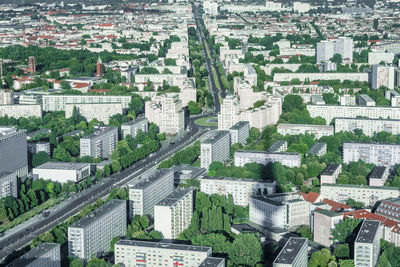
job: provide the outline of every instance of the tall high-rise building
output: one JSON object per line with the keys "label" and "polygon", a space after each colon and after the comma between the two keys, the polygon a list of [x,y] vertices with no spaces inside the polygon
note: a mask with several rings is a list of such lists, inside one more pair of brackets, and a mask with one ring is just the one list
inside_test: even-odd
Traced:
{"label": "tall high-rise building", "polygon": [[394,66],[383,66],[378,64],[374,64],[373,66],[372,64],[372,72],[371,87],[374,89],[378,89],[382,86],[386,87],[390,89],[394,89],[395,83],[395,71],[396,67]]}
{"label": "tall high-rise building", "polygon": [[221,130],[228,130],[238,122],[239,122],[240,109],[240,105],[239,100],[237,96],[229,95],[225,97],[221,106],[221,110],[219,114],[218,115],[218,129]]}
{"label": "tall high-rise building", "polygon": [[333,57],[335,49],[334,44],[333,42],[326,40],[320,41],[322,42],[317,43],[316,51],[316,55],[317,63],[323,62],[324,61],[328,61]]}
{"label": "tall high-rise building", "polygon": [[116,200],[116,199],[108,202],[88,215],[82,218],[68,227],[68,251],[69,255],[83,259],[90,259],[91,255],[95,255],[102,252],[108,252],[110,247],[110,242],[114,237],[123,236],[126,234],[127,224],[127,204],[125,200]]}
{"label": "tall high-rise building", "polygon": [[380,221],[364,220],[359,231],[354,244],[354,262],[355,266],[359,266],[372,267],[376,266],[379,257],[380,251],[380,240],[382,237],[382,227]]}
{"label": "tall high-rise building", "polygon": [[338,39],[334,40],[324,40],[318,43],[317,44],[316,51],[316,55],[317,63],[329,61],[333,56],[335,54],[340,54],[342,58],[342,60],[347,60],[351,62],[353,61],[353,41],[351,38],[347,37],[339,37]]}
{"label": "tall high-rise building", "polygon": [[96,77],[101,77],[103,74],[103,70],[102,61],[100,57],[99,57],[96,63]]}
{"label": "tall high-rise building", "polygon": [[232,126],[229,130],[231,137],[231,144],[241,143],[242,144],[246,144],[247,140],[247,139],[249,136],[250,129],[250,125],[249,122],[245,121],[239,121],[239,122]]}
{"label": "tall high-rise building", "polygon": [[36,71],[36,63],[35,58],[34,56],[30,56],[29,58],[28,65],[28,69],[31,74],[35,73]]}
{"label": "tall high-rise building", "polygon": [[212,136],[201,142],[201,168],[208,169],[211,163],[219,161],[219,162],[223,162],[229,159],[230,155],[230,135],[229,131],[218,131],[214,133],[213,132]]}
{"label": "tall high-rise building", "polygon": [[148,120],[145,118],[140,118],[124,123],[121,126],[121,130],[123,138],[126,138],[127,135],[131,135],[132,138],[135,138],[140,129],[143,133],[148,132]]}
{"label": "tall high-rise building", "polygon": [[98,127],[93,134],[80,138],[80,157],[89,156],[99,158],[109,158],[116,147],[118,140],[118,127]]}
{"label": "tall high-rise building", "polygon": [[23,266],[28,267],[61,267],[60,245],[55,243],[43,243],[23,255],[8,265],[8,267],[19,267]]}
{"label": "tall high-rise building", "polygon": [[308,241],[306,238],[290,237],[289,239],[273,263],[273,267],[303,267],[307,266],[308,252]]}
{"label": "tall high-rise building", "polygon": [[0,127],[0,171],[11,172],[11,173],[15,172],[18,177],[25,176],[28,172],[28,162],[27,141],[26,130],[17,130],[16,128],[8,127]]}
{"label": "tall high-rise building", "polygon": [[349,60],[351,63],[353,60],[353,42],[352,38],[346,37],[339,37],[339,38],[335,40],[335,49],[334,53],[336,54],[340,54],[341,55],[343,60]]}

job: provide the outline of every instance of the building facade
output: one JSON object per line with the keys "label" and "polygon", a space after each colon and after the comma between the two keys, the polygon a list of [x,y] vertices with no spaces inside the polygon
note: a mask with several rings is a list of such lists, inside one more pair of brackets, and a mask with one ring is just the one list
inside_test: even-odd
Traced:
{"label": "building facade", "polygon": [[308,262],[308,240],[305,238],[294,237],[290,237],[276,258],[273,263],[273,267],[303,267],[307,266]]}
{"label": "building facade", "polygon": [[210,137],[202,141],[200,150],[201,168],[208,169],[211,163],[219,161],[219,162],[223,162],[229,159],[230,155],[230,135],[229,131],[218,131],[214,133]]}
{"label": "building facade", "polygon": [[16,119],[18,119],[22,117],[26,118],[31,117],[37,117],[41,118],[42,116],[42,109],[40,105],[18,105],[15,104],[11,105],[0,105],[0,117],[3,117],[7,115],[8,117],[12,117]]}
{"label": "building facade", "polygon": [[60,245],[55,243],[43,243],[23,255],[8,265],[8,267],[19,267],[23,266],[28,267],[61,267]]}
{"label": "building facade", "polygon": [[15,172],[18,177],[25,176],[28,172],[28,166],[27,143],[27,137],[26,130],[17,130],[16,128],[8,127],[0,127],[0,170],[8,172]]}
{"label": "building facade", "polygon": [[11,197],[17,198],[18,194],[17,181],[17,177],[15,172],[8,172],[0,171],[0,199],[9,196],[13,196]]}
{"label": "building facade", "polygon": [[121,103],[87,103],[83,104],[65,104],[65,114],[66,118],[70,118],[73,114],[74,109],[89,122],[95,119],[106,124],[109,124],[109,119],[113,116],[119,114],[123,114],[123,109]]}
{"label": "building facade", "polygon": [[234,158],[234,162],[235,166],[243,167],[245,164],[254,162],[258,164],[266,165],[269,163],[279,162],[283,165],[290,167],[300,167],[301,161],[301,155],[297,153],[281,152],[276,153],[276,152],[252,151],[239,150],[235,152]]}
{"label": "building facade", "polygon": [[321,244],[326,247],[330,247],[333,242],[331,239],[331,232],[339,222],[343,219],[343,215],[330,210],[320,209],[314,211],[313,228],[313,240],[316,242]]}
{"label": "building facade", "polygon": [[337,133],[342,131],[345,132],[352,132],[354,133],[356,129],[362,130],[363,134],[368,135],[366,136],[372,137],[376,133],[385,131],[394,135],[400,134],[400,120],[382,119],[355,118],[336,118],[335,123],[335,132]]}
{"label": "building facade", "polygon": [[122,137],[125,139],[127,135],[132,135],[130,136],[134,139],[139,131],[140,130],[145,133],[148,132],[148,120],[145,118],[139,118],[132,121],[125,123],[124,122],[121,126]]}
{"label": "building facade", "polygon": [[93,134],[80,138],[80,157],[89,156],[96,158],[104,158],[106,159],[110,157],[113,151],[116,147],[118,140],[118,127],[98,127]]}
{"label": "building facade", "polygon": [[372,64],[372,81],[371,85],[372,89],[378,89],[382,86],[386,87],[390,89],[394,89],[395,81],[395,67],[393,66],[383,66],[378,64],[374,64],[373,66]]}
{"label": "building facade", "polygon": [[229,130],[231,138],[231,144],[241,143],[242,144],[246,144],[247,141],[246,141],[249,136],[250,129],[250,125],[249,122],[241,121],[239,121],[239,122],[232,126]]}
{"label": "building facade", "polygon": [[382,237],[382,227],[380,221],[364,220],[359,231],[354,244],[354,262],[355,266],[375,267],[377,263],[379,257],[380,251],[380,240]]}
{"label": "building facade", "polygon": [[320,176],[320,182],[321,184],[326,183],[331,184],[335,184],[339,175],[341,174],[342,170],[342,165],[340,164],[329,164],[323,171]]}
{"label": "building facade", "polygon": [[280,134],[285,135],[301,135],[299,134],[306,135],[304,134],[314,135],[317,140],[323,136],[329,136],[334,134],[334,127],[332,126],[318,125],[296,124],[278,124],[277,128],[277,132]]}
{"label": "building facade", "polygon": [[239,100],[237,96],[229,95],[224,98],[223,103],[222,103],[220,112],[218,115],[218,130],[228,130],[235,125],[235,124],[239,122],[240,110],[240,104]]}
{"label": "building facade", "polygon": [[62,183],[66,183],[69,181],[76,183],[90,176],[90,163],[62,162],[48,162],[32,169],[34,179],[43,178],[41,179]]}

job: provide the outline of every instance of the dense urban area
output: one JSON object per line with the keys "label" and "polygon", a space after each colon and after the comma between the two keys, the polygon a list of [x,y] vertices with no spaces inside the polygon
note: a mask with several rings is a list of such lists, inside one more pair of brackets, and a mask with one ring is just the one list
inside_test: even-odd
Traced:
{"label": "dense urban area", "polygon": [[127,0],[3,0],[0,4],[0,266],[59,267],[153,267],[157,266],[186,267],[399,267],[400,262],[400,0],[331,0],[268,1],[194,0],[131,1]]}

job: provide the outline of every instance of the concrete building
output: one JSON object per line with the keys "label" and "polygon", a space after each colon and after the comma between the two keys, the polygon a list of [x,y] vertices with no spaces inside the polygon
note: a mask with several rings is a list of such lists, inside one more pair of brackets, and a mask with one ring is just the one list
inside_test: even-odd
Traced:
{"label": "concrete building", "polygon": [[85,103],[81,104],[65,104],[65,114],[66,118],[70,118],[73,114],[74,107],[77,111],[81,115],[89,122],[95,119],[106,124],[109,124],[109,119],[113,116],[119,114],[123,114],[123,110],[122,103]]}
{"label": "concrete building", "polygon": [[27,148],[29,153],[34,154],[38,153],[39,152],[44,152],[49,155],[50,155],[50,143],[48,142],[35,142],[31,143],[27,143]]}
{"label": "concrete building", "polygon": [[351,38],[345,37],[340,37],[334,41],[330,40],[324,40],[318,43],[317,44],[316,51],[316,55],[317,63],[319,63],[325,61],[329,61],[334,55],[335,54],[339,54],[341,55],[343,60],[347,60],[351,62],[353,61],[353,41]]}
{"label": "concrete building", "polygon": [[47,162],[37,167],[33,168],[32,172],[33,174],[33,178],[36,179],[41,178],[45,180],[50,180],[56,182],[62,183],[66,183],[69,181],[76,183],[90,176],[90,163],[64,162]]}
{"label": "concrete building", "polygon": [[375,215],[376,214],[387,217],[388,218],[395,221],[400,222],[400,199],[396,198],[397,199],[390,199],[381,201],[375,211]]}
{"label": "concrete building", "polygon": [[391,64],[392,63],[395,56],[395,54],[394,53],[378,52],[369,52],[368,55],[368,63],[369,65],[380,64],[382,61],[387,64]]}
{"label": "concrete building", "polygon": [[14,105],[0,105],[0,117],[3,117],[7,115],[8,117],[12,117],[16,119],[18,119],[22,117],[26,118],[31,117],[37,117],[41,118],[42,116],[42,109],[40,105],[18,105],[12,104]]}
{"label": "concrete building", "polygon": [[0,105],[10,105],[14,104],[13,92],[12,94],[12,92],[1,89],[0,90]]}
{"label": "concrete building", "polygon": [[343,96],[339,96],[339,104],[342,106],[355,106],[356,102],[356,100],[355,96],[349,95],[341,95]]}
{"label": "concrete building", "polygon": [[400,145],[393,144],[373,143],[346,143],[346,141],[343,145],[343,162],[345,163],[356,162],[360,160],[365,162],[374,164],[380,166],[392,167],[400,162]]}
{"label": "concrete building", "polygon": [[276,140],[267,150],[267,152],[275,153],[282,152],[286,151],[288,148],[288,142],[285,140]]}
{"label": "concrete building", "polygon": [[396,187],[380,187],[360,185],[329,184],[322,184],[320,189],[321,197],[329,199],[338,202],[345,203],[347,199],[351,198],[358,202],[362,202],[367,206],[373,206],[377,201],[386,199],[391,198],[396,198],[400,197],[399,189]]}
{"label": "concrete building", "polygon": [[336,54],[340,54],[341,55],[343,60],[351,62],[353,62],[353,41],[351,38],[347,37],[339,37],[339,38],[335,40],[335,49],[334,53]]}
{"label": "concrete building", "polygon": [[88,215],[82,218],[68,227],[68,252],[69,256],[77,257],[81,259],[88,260],[93,255],[104,252],[108,252],[110,248],[110,242],[114,237],[125,236],[127,227],[127,205],[125,200],[111,200]]}
{"label": "concrete building", "polygon": [[369,96],[365,94],[360,94],[359,97],[358,102],[359,106],[376,106],[376,104],[374,100]]}
{"label": "concrete building", "polygon": [[181,183],[185,183],[189,179],[198,179],[203,176],[206,172],[206,169],[185,164],[181,164],[183,165],[177,165],[172,167],[171,169],[173,170],[174,174],[174,185],[177,186]]}
{"label": "concrete building", "polygon": [[337,213],[330,210],[320,209],[314,211],[313,240],[318,243],[326,247],[330,247],[333,243],[331,239],[331,232],[335,227],[335,225],[339,223],[343,218],[343,214]]}
{"label": "concrete building", "polygon": [[177,239],[180,233],[181,233],[190,226],[191,220],[193,213],[193,189],[185,189],[183,190],[176,190],[165,198],[159,202],[154,206],[154,230],[158,231],[162,233],[164,239]]}
{"label": "concrete building", "polygon": [[309,215],[310,213],[310,202],[304,201],[302,197],[296,193],[281,193],[265,196],[252,196],[250,199],[249,220],[254,223],[266,227],[274,227],[289,228],[302,225],[309,225],[310,219]]}
{"label": "concrete building", "polygon": [[382,86],[386,87],[390,89],[394,89],[395,81],[395,67],[393,66],[384,66],[376,64],[375,64],[373,65],[372,66],[372,71],[371,76],[372,74],[371,85],[372,89],[378,89]]}
{"label": "concrete building", "polygon": [[337,179],[340,174],[341,174],[342,170],[342,165],[340,164],[329,164],[323,171],[320,176],[320,182],[321,184],[325,183],[332,184],[336,184]]}
{"label": "concrete building", "polygon": [[112,103],[121,103],[124,110],[128,109],[132,98],[131,96],[127,96],[95,95],[43,95],[42,100],[42,105],[43,111],[47,112],[56,111],[66,111],[66,104],[83,104],[87,103],[91,104]]}
{"label": "concrete building", "polygon": [[145,106],[145,117],[148,119],[149,123],[153,122],[159,126],[161,133],[165,133],[168,135],[182,134],[184,132],[185,124],[184,112],[182,108],[182,102],[179,98],[179,94],[169,93],[160,96],[153,97],[152,101],[146,101]]}
{"label": "concrete building", "polygon": [[380,221],[364,220],[359,231],[354,244],[354,262],[355,266],[361,266],[372,267],[376,266],[379,257],[380,251],[380,240],[382,237],[382,227]]}
{"label": "concrete building", "polygon": [[400,134],[400,120],[384,119],[379,119],[357,118],[336,118],[335,123],[335,133],[342,132],[340,131],[347,132],[353,132],[357,129],[362,130],[363,134],[368,135],[366,136],[372,137],[376,133],[383,132],[387,132],[396,135]]}
{"label": "concrete building", "polygon": [[220,113],[218,115],[218,129],[221,130],[228,130],[237,123],[239,122],[240,108],[240,104],[239,100],[237,96],[229,95],[227,95],[223,100],[221,107]]}
{"label": "concrete building", "polygon": [[200,187],[201,191],[209,195],[215,194],[222,195],[227,197],[231,195],[233,199],[233,204],[243,206],[245,207],[249,205],[250,197],[254,195],[268,195],[276,193],[276,182],[257,181],[252,179],[244,179],[225,177],[212,177],[206,176],[200,179]]}
{"label": "concrete building", "polygon": [[55,243],[43,243],[23,255],[8,265],[8,267],[22,267],[20,266],[29,267],[61,267],[60,245]]}
{"label": "concrete building", "polygon": [[145,214],[153,216],[154,214],[154,205],[166,197],[173,192],[174,188],[174,171],[167,169],[160,169],[150,174],[149,176],[142,179],[138,183],[129,185],[129,190],[130,212],[131,216],[137,215],[141,215]]}
{"label": "concrete building", "polygon": [[303,135],[307,134],[312,135],[317,139],[321,138],[323,136],[329,136],[334,134],[334,127],[332,126],[319,125],[303,124],[278,124],[277,128],[277,132],[280,134],[285,135],[298,135],[303,134]]}
{"label": "concrete building", "polygon": [[240,144],[245,144],[248,142],[246,141],[249,136],[250,126],[249,122],[241,121],[239,121],[239,122],[232,126],[229,130],[231,138],[231,144],[242,143]]}
{"label": "concrete building", "polygon": [[297,2],[293,2],[293,11],[296,12],[300,13],[304,13],[308,12],[311,8],[310,4],[309,3]]}
{"label": "concrete building", "polygon": [[89,156],[96,158],[102,158],[106,159],[110,157],[113,151],[116,147],[118,140],[118,127],[98,127],[93,134],[80,138],[80,157]]}
{"label": "concrete building", "polygon": [[329,72],[323,73],[274,73],[274,82],[290,81],[293,79],[300,79],[298,80],[303,81],[310,80],[308,81],[327,80],[339,80],[342,82],[346,80],[364,82],[369,82],[369,77],[368,73],[349,73]]}
{"label": "concrete building", "polygon": [[375,186],[379,187],[380,186],[384,186],[388,178],[389,174],[389,169],[388,167],[380,166],[375,166],[368,178],[370,187],[371,186]]}
{"label": "concrete building", "polygon": [[27,143],[27,139],[26,130],[18,130],[12,127],[0,127],[0,170],[8,172],[15,172],[18,177],[25,176],[28,172],[28,166]]}
{"label": "concrete building", "polygon": [[273,267],[303,267],[307,266],[308,260],[308,241],[306,238],[290,237],[289,239],[274,261],[273,263]]}
{"label": "concrete building", "polygon": [[229,159],[230,155],[230,135],[229,131],[218,131],[213,133],[210,137],[205,140],[201,141],[201,152],[200,156],[201,162],[201,168],[208,169],[211,163],[219,161],[223,162]]}
{"label": "concrete building", "polygon": [[306,154],[306,156],[313,155],[320,157],[325,155],[327,152],[327,144],[322,142],[317,142],[310,148]]}
{"label": "concrete building", "polygon": [[13,196],[11,197],[17,198],[18,194],[17,181],[17,177],[15,172],[10,172],[0,171],[0,199],[9,196]]}
{"label": "concrete building", "polygon": [[318,43],[317,42],[316,51],[316,55],[317,63],[328,61],[333,57],[335,50],[335,46],[334,42],[328,40],[324,40]]}
{"label": "concrete building", "polygon": [[[203,261],[212,256],[212,247],[197,246],[191,245],[178,244],[159,242],[132,240],[123,240],[118,241],[115,245],[115,263],[127,267],[152,266],[177,266],[200,267]],[[219,265],[210,265],[213,266],[221,266]]]}
{"label": "concrete building", "polygon": [[148,132],[148,120],[145,118],[140,118],[124,123],[121,126],[122,137],[125,139],[127,135],[132,135],[130,136],[134,139],[139,131],[140,130],[145,133]]}
{"label": "concrete building", "polygon": [[[391,102],[391,106],[394,107],[400,107],[400,93],[396,92],[398,91],[391,90],[389,90],[385,92],[385,98],[389,100]],[[398,86],[400,85],[399,83]]]}
{"label": "concrete building", "polygon": [[266,165],[269,163],[278,162],[285,166],[292,167],[300,167],[301,161],[301,155],[297,153],[279,152],[280,153],[273,152],[255,151],[239,150],[235,152],[234,158],[234,162],[235,166],[243,167],[245,164],[254,162],[258,164]]}

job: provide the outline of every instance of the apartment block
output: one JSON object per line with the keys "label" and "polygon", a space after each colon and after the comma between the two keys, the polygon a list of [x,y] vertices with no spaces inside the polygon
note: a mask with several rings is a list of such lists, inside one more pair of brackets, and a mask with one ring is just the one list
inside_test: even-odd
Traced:
{"label": "apartment block", "polygon": [[11,197],[17,198],[18,193],[17,184],[17,177],[15,172],[10,172],[0,171],[0,199],[9,196],[13,196]]}
{"label": "apartment block", "polygon": [[398,198],[400,195],[398,187],[380,187],[361,185],[330,184],[322,184],[320,189],[321,197],[329,199],[338,202],[345,203],[347,199],[351,198],[356,201],[364,203],[367,206],[373,206],[377,201],[386,199],[391,198]]}
{"label": "apartment block", "polygon": [[400,134],[400,120],[384,119],[379,119],[357,118],[336,118],[335,123],[335,132],[337,133],[342,131],[345,132],[353,132],[357,129],[362,130],[363,134],[368,135],[366,136],[372,137],[376,133],[385,131],[394,135]]}
{"label": "apartment block", "polygon": [[335,225],[339,223],[343,218],[343,214],[337,213],[330,210],[320,209],[313,212],[314,216],[313,223],[313,240],[318,243],[326,247],[330,247],[333,242],[331,239],[331,232],[335,227]]}
{"label": "apartment block", "polygon": [[191,219],[193,214],[193,189],[185,189],[183,190],[176,190],[165,198],[159,202],[154,206],[154,230],[158,231],[162,233],[164,239],[177,239],[180,233],[181,233],[190,226]]}
{"label": "apartment block", "polygon": [[368,178],[370,187],[371,186],[384,186],[388,178],[389,174],[389,169],[388,167],[380,166],[375,166]]}
{"label": "apartment block", "polygon": [[371,85],[372,89],[378,89],[382,86],[386,87],[390,89],[394,89],[395,81],[395,66],[383,66],[378,64],[374,64],[373,66],[372,64],[372,78]]}
{"label": "apartment block", "polygon": [[249,217],[250,221],[256,224],[267,227],[275,227],[288,228],[303,225],[309,225],[310,219],[309,215],[310,213],[310,202],[304,201],[302,197],[296,193],[282,193],[280,194],[276,194],[265,196],[252,196],[250,199],[250,204]]}
{"label": "apartment block", "polygon": [[69,181],[76,183],[90,176],[90,163],[64,162],[48,162],[32,169],[32,172],[34,179],[42,178],[43,179],[61,183],[66,183]]}
{"label": "apartment block", "polygon": [[279,152],[283,152],[287,150],[288,148],[288,142],[285,140],[276,140],[267,150],[267,152],[277,153]]}
{"label": "apartment block", "polygon": [[374,100],[369,96],[365,94],[363,94],[359,95],[359,97],[358,102],[359,106],[376,106],[376,104]]}
{"label": "apartment block", "polygon": [[237,123],[239,122],[240,108],[240,103],[238,97],[233,95],[228,95],[223,99],[223,103],[221,105],[221,109],[219,114],[218,115],[218,130],[228,130]]}
{"label": "apartment block", "polygon": [[368,73],[349,73],[329,72],[322,73],[274,73],[274,82],[290,81],[293,79],[300,79],[298,80],[303,81],[310,80],[308,81],[327,80],[339,80],[342,82],[346,80],[364,82],[368,82],[369,78]]}
{"label": "apartment block", "polygon": [[110,157],[113,151],[116,147],[118,140],[118,127],[100,127],[96,129],[94,133],[84,137],[80,138],[80,157],[89,156],[96,158],[104,158],[106,159]]}
{"label": "apartment block", "polygon": [[329,61],[334,55],[335,54],[340,54],[342,57],[342,59],[345,59],[351,62],[353,61],[353,41],[351,38],[347,37],[339,37],[338,39],[332,40],[324,40],[318,43],[317,42],[316,53],[317,63],[319,63],[325,61]]}
{"label": "apartment block", "polygon": [[387,99],[391,102],[391,106],[394,107],[400,107],[400,93],[396,92],[398,91],[391,90],[389,90],[385,92],[385,98]]}
{"label": "apartment block", "polygon": [[8,172],[15,172],[18,177],[25,176],[28,172],[28,166],[27,143],[27,137],[26,130],[18,130],[12,127],[0,127],[0,170]]}
{"label": "apartment block", "polygon": [[285,135],[301,135],[299,134],[306,135],[304,134],[314,135],[316,139],[318,139],[324,136],[329,136],[334,134],[334,127],[332,126],[319,125],[299,124],[278,124],[277,128],[277,132],[280,134]]}
{"label": "apartment block", "polygon": [[114,237],[125,236],[127,227],[127,205],[125,200],[111,200],[100,207],[88,215],[82,218],[68,227],[68,250],[69,256],[72,256],[87,260],[93,255],[104,252],[108,252],[110,248],[110,242]]}
{"label": "apartment block", "polygon": [[0,90],[0,105],[10,105],[14,104],[13,97],[13,93],[5,90]]}
{"label": "apartment block", "polygon": [[140,118],[136,119],[126,123],[123,123],[121,126],[121,130],[123,138],[126,138],[127,135],[132,135],[130,136],[134,139],[139,131],[140,130],[145,133],[148,132],[148,120],[145,118]]}
{"label": "apartment block", "polygon": [[392,167],[400,162],[400,145],[393,144],[373,143],[343,143],[343,162],[346,163],[352,162],[356,162],[360,160],[367,163],[371,163],[380,166]]}
{"label": "apartment block", "polygon": [[223,162],[229,159],[230,155],[230,135],[229,131],[217,131],[205,140],[201,141],[201,153],[200,157],[201,161],[201,168],[208,169],[211,163],[216,162]]}
{"label": "apartment block", "polygon": [[135,215],[140,215],[140,216],[145,214],[153,216],[154,214],[154,206],[160,201],[166,197],[173,192],[174,188],[174,174],[173,170],[167,169],[161,169],[152,173],[147,177],[143,177],[138,183],[129,185],[130,213],[132,217]]}
{"label": "apartment block", "polygon": [[322,142],[317,142],[310,148],[306,154],[306,156],[313,155],[320,157],[325,155],[327,152],[327,144]]}
{"label": "apartment block", "polygon": [[233,199],[233,204],[243,206],[245,207],[249,205],[250,197],[254,195],[268,195],[272,194],[276,192],[276,182],[257,181],[252,179],[244,179],[225,177],[213,177],[205,176],[200,179],[200,187],[201,191],[209,195],[215,194],[222,195],[227,197],[231,195]]}
{"label": "apartment block", "polygon": [[320,182],[321,184],[326,183],[331,184],[335,184],[339,175],[341,174],[342,170],[342,165],[340,164],[329,164],[323,171],[320,176]]}
{"label": "apartment block", "polygon": [[113,116],[119,114],[123,114],[123,108],[122,103],[85,103],[81,104],[65,104],[65,114],[66,118],[70,118],[73,114],[73,110],[76,108],[77,112],[82,116],[89,122],[95,119],[106,124],[109,124],[109,119]]}
{"label": "apartment block", "polygon": [[34,142],[32,143],[27,143],[27,148],[29,153],[34,154],[40,152],[44,152],[49,155],[50,155],[50,143],[48,142]]}
{"label": "apartment block", "polygon": [[99,95],[43,95],[42,100],[42,107],[44,112],[61,111],[66,111],[66,104],[92,104],[121,103],[124,110],[128,110],[132,97],[130,96],[117,96],[105,95],[107,96]]}
{"label": "apartment block", "polygon": [[399,222],[400,220],[400,199],[396,198],[394,199],[390,199],[381,201],[375,211],[375,214],[377,214]]}
{"label": "apartment block", "polygon": [[343,96],[339,96],[339,104],[342,106],[355,106],[356,102],[355,96],[349,95],[341,95]]}
{"label": "apartment block", "polygon": [[42,243],[30,251],[26,253],[8,265],[8,267],[19,267],[23,266],[28,267],[61,267],[60,245],[55,243]]}
{"label": "apartment block", "polygon": [[249,136],[250,129],[250,125],[249,122],[241,121],[239,121],[239,122],[232,126],[229,130],[231,138],[231,144],[241,143],[242,144],[246,144],[247,141],[246,141]]}
{"label": "apartment block", "polygon": [[380,251],[380,240],[382,237],[382,227],[379,221],[368,220],[364,220],[359,231],[354,244],[354,262],[355,266],[361,266],[372,267],[376,266],[379,257]]}
{"label": "apartment block", "polygon": [[18,119],[22,117],[28,118],[29,117],[37,117],[41,118],[42,116],[42,109],[40,105],[18,105],[15,104],[11,105],[0,105],[0,117],[4,117],[7,115],[8,117],[12,117],[16,119]]}
{"label": "apartment block", "polygon": [[297,153],[281,152],[278,153],[274,152],[252,151],[239,150],[235,152],[234,158],[234,162],[235,166],[243,167],[245,164],[254,162],[258,164],[266,165],[269,163],[279,162],[283,165],[290,167],[300,167],[301,161],[301,155]]}
{"label": "apartment block", "polygon": [[307,266],[308,262],[308,241],[306,238],[290,237],[276,258],[273,263],[273,267],[303,267]]}

